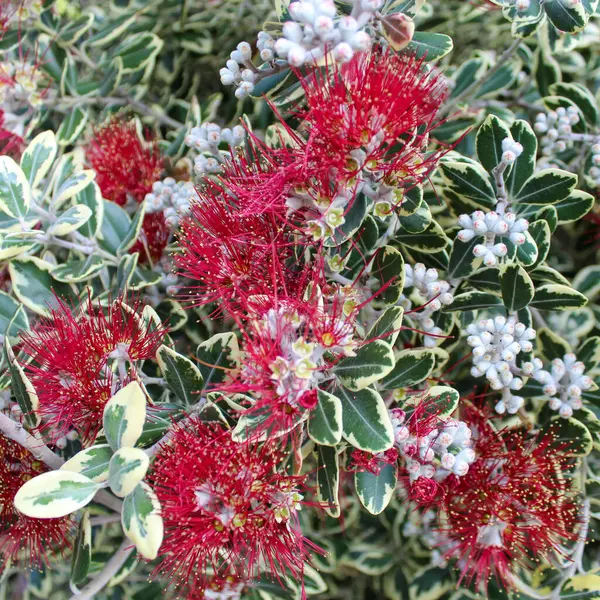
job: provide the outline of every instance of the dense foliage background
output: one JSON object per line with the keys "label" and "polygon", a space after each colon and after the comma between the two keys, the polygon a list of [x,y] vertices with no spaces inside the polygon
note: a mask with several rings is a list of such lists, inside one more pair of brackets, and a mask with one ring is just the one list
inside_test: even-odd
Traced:
{"label": "dense foliage background", "polygon": [[600,203],[600,14],[595,0],[303,0],[108,0],[102,2],[0,0],[0,333],[4,347],[0,364],[0,598],[151,600],[155,598],[464,600],[472,598],[579,599],[600,597]]}

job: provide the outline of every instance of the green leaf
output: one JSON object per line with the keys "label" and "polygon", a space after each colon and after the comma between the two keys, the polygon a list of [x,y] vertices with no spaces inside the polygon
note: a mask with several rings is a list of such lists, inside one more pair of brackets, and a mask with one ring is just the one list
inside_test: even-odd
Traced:
{"label": "green leaf", "polygon": [[92,214],[91,209],[85,205],[77,205],[73,206],[63,213],[59,215],[58,219],[51,225],[47,232],[49,235],[58,236],[58,237],[66,235],[80,228],[85,223],[88,221]]}
{"label": "green leaf", "polygon": [[509,312],[515,312],[527,306],[534,297],[535,289],[533,282],[523,267],[515,264],[509,264],[503,270],[501,276],[502,298],[506,307]]}
{"label": "green leaf", "polygon": [[8,156],[0,156],[0,210],[14,218],[21,218],[27,215],[31,201],[31,188],[28,180],[25,174],[21,168],[13,159]]}
{"label": "green leaf", "polygon": [[431,61],[439,59],[451,52],[453,48],[453,43],[451,38],[445,34],[429,32],[415,32],[411,41],[408,45],[407,50],[415,53],[418,58],[423,58],[427,61]]}
{"label": "green leaf", "polygon": [[123,447],[133,447],[141,435],[146,416],[146,397],[139,383],[133,381],[117,392],[107,403],[104,408],[103,419],[104,434],[111,448],[115,451]]}
{"label": "green leaf", "polygon": [[454,239],[450,256],[447,274],[447,279],[457,279],[467,277],[476,271],[481,264],[482,259],[474,256],[473,252],[473,248],[477,245],[481,243],[481,236],[476,236],[471,240],[465,243],[458,239]]}
{"label": "green leaf", "polygon": [[114,452],[108,444],[99,444],[83,450],[79,452],[60,467],[61,470],[79,473],[86,476],[96,483],[103,483],[108,480],[109,472],[109,464]]}
{"label": "green leaf", "polygon": [[353,391],[358,391],[363,389],[387,375],[394,368],[394,355],[391,347],[388,343],[377,340],[359,347],[355,356],[345,358],[333,368],[333,372],[345,387]]}
{"label": "green leaf", "polygon": [[354,478],[357,494],[362,504],[369,513],[376,515],[381,513],[388,505],[393,497],[397,483],[396,465],[385,464],[379,473],[375,474],[368,471],[357,471]]}
{"label": "green leaf", "polygon": [[424,414],[430,412],[440,417],[449,416],[457,409],[460,399],[460,395],[458,391],[448,386],[433,386],[426,391],[426,400],[429,408]]}
{"label": "green leaf", "polygon": [[404,311],[403,307],[399,306],[394,306],[387,309],[377,320],[367,334],[366,339],[371,340],[381,339],[386,342],[391,346],[395,344],[401,329]]}
{"label": "green leaf", "polygon": [[22,305],[17,302],[9,295],[0,291],[0,335],[5,336],[16,337],[20,331],[29,329],[29,321]]}
{"label": "green leaf", "polygon": [[70,112],[62,122],[57,132],[57,136],[58,142],[62,147],[73,143],[80,135],[83,131],[87,122],[89,116],[87,111],[79,107],[76,107]]}
{"label": "green leaf", "polygon": [[594,336],[587,339],[577,350],[577,358],[585,364],[586,371],[596,368],[600,363],[600,337]]}
{"label": "green leaf", "polygon": [[552,95],[565,97],[572,101],[582,112],[588,122],[593,125],[596,125],[600,119],[600,112],[598,108],[598,104],[592,92],[582,85],[578,83],[565,83],[561,82],[552,85],[549,90]]}
{"label": "green leaf", "polygon": [[17,361],[9,340],[8,335],[4,339],[4,350],[6,359],[11,377],[11,382],[12,392],[15,397],[22,412],[26,423],[31,429],[35,428],[42,422],[38,412],[39,406],[39,398],[33,385]]}
{"label": "green leaf", "polygon": [[132,254],[126,254],[121,257],[117,266],[117,269],[115,281],[115,286],[119,294],[125,295],[127,292],[133,277],[139,258],[139,253],[136,252]]}
{"label": "green leaf", "polygon": [[103,259],[96,255],[88,255],[83,259],[69,260],[53,268],[50,272],[53,278],[59,282],[72,283],[84,281],[90,279],[101,271],[105,265]]}
{"label": "green leaf", "polygon": [[208,340],[202,343],[197,347],[196,356],[199,364],[199,368],[204,384],[204,390],[210,390],[210,388],[223,382],[229,372],[238,368],[240,354],[238,340],[234,333],[223,333],[214,335]]}
{"label": "green leaf", "polygon": [[342,403],[343,425],[343,437],[356,448],[369,452],[375,453],[387,450],[393,446],[394,440],[393,428],[384,401],[376,391],[370,388],[366,388],[354,393],[344,388],[340,388],[336,392]]}
{"label": "green leaf", "polygon": [[547,362],[557,358],[563,359],[564,355],[572,352],[572,350],[568,343],[561,337],[546,327],[542,327],[536,331],[536,349]]}
{"label": "green leaf", "polygon": [[379,290],[383,289],[383,292],[377,294],[377,299],[387,304],[395,304],[400,298],[404,285],[404,261],[400,251],[391,246],[384,246],[377,254],[373,262],[373,267],[372,274],[379,282]]}
{"label": "green leaf", "polygon": [[488,175],[484,169],[473,163],[453,162],[441,162],[439,168],[446,187],[451,191],[467,201],[475,207],[483,209],[493,209],[497,203],[495,192]]}
{"label": "green leaf", "polygon": [[547,424],[541,428],[541,435],[547,434],[552,434],[554,440],[552,445],[558,448],[568,456],[586,456],[593,450],[593,438],[588,428],[578,420],[574,418],[569,418],[555,417]]}
{"label": "green leaf", "polygon": [[513,60],[512,62],[503,65],[485,81],[477,91],[475,97],[478,99],[495,96],[499,91],[503,91],[512,87],[515,82],[522,67],[520,60]]}
{"label": "green leaf", "polygon": [[164,525],[160,512],[161,508],[157,496],[149,485],[142,481],[132,493],[124,499],[121,519],[123,530],[129,539],[135,544],[138,551],[146,560],[153,560],[157,557],[164,535]]}
{"label": "green leaf", "polygon": [[113,50],[113,56],[117,56],[121,58],[123,62],[123,73],[133,73],[144,69],[156,56],[160,51],[163,45],[163,41],[156,35],[152,33],[135,33],[124,37],[122,42]]}
{"label": "green leaf", "polygon": [[133,246],[139,237],[143,223],[145,212],[145,202],[143,202],[136,211],[132,219],[128,229],[121,241],[121,242],[117,249],[117,254],[123,254]]}
{"label": "green leaf", "polygon": [[472,291],[470,292],[466,292],[456,295],[452,303],[444,308],[444,312],[462,311],[469,310],[477,310],[502,305],[502,301],[497,295],[487,292]]}
{"label": "green leaf", "polygon": [[428,350],[414,349],[408,349],[400,352],[396,355],[395,364],[394,368],[385,378],[381,380],[380,384],[383,389],[397,389],[411,387],[425,380],[431,373],[435,365],[435,357],[434,353]]}
{"label": "green leaf", "polygon": [[486,170],[490,173],[501,161],[503,152],[502,147],[502,141],[507,138],[512,139],[509,128],[499,119],[494,115],[489,115],[480,127],[477,133],[476,140],[477,157],[479,161]]}
{"label": "green leaf", "polygon": [[340,399],[333,395],[323,390],[318,390],[318,401],[317,405],[311,414],[308,424],[308,433],[311,439],[318,444],[328,446],[335,446],[341,441],[342,433],[342,405]]}
{"label": "green leaf", "polygon": [[534,174],[536,161],[537,147],[537,137],[529,124],[525,121],[521,120],[517,120],[511,126],[510,131],[514,141],[519,142],[523,147],[523,151],[513,164],[512,169],[506,179],[506,188],[509,198],[514,198],[520,190],[525,182]]}
{"label": "green leaf", "polygon": [[317,445],[315,451],[317,458],[317,498],[320,503],[327,514],[334,518],[340,517],[339,492],[339,461],[337,449],[333,447],[321,445]]}
{"label": "green leaf", "polygon": [[87,237],[96,238],[101,229],[104,213],[104,202],[101,195],[100,189],[96,182],[92,182],[82,190],[76,194],[75,199],[76,204],[84,205],[91,209],[91,214],[90,219],[83,224],[80,230],[81,234]]}
{"label": "green leaf", "polygon": [[68,177],[58,185],[53,194],[52,202],[55,208],[58,207],[84,189],[88,186],[95,176],[95,172],[92,170],[84,170],[82,171],[77,171]]}
{"label": "green leaf", "polygon": [[181,402],[188,406],[195,404],[200,398],[199,394],[204,388],[202,375],[197,366],[188,358],[163,345],[159,349],[156,356],[158,362],[162,373],[170,388]]}
{"label": "green leaf", "polygon": [[562,76],[560,67],[557,61],[552,57],[551,53],[540,46],[535,54],[534,73],[539,92],[541,96],[549,96],[550,86],[560,81]]}
{"label": "green leaf", "polygon": [[577,175],[558,169],[543,169],[535,174],[527,180],[515,198],[516,201],[531,204],[553,204],[568,197],[575,187],[577,183]]}
{"label": "green leaf", "polygon": [[410,600],[436,600],[452,589],[455,585],[448,569],[439,567],[430,567],[428,566],[421,569],[412,577],[409,590]]}
{"label": "green leaf", "polygon": [[421,233],[410,233],[401,228],[395,237],[396,241],[403,244],[409,248],[419,251],[426,254],[437,253],[444,250],[448,244],[448,240],[442,228],[436,221],[432,221],[429,225],[426,230]]}
{"label": "green leaf", "polygon": [[118,38],[122,36],[139,17],[139,14],[136,12],[132,14],[128,13],[116,18],[107,19],[104,24],[101,25],[94,35],[93,34],[86,42],[92,47],[96,46],[101,47],[106,46],[113,42]]}
{"label": "green leaf", "polygon": [[113,493],[117,496],[122,498],[128,496],[144,478],[149,466],[149,457],[145,451],[137,448],[123,447],[116,451],[111,458],[109,466],[109,477],[108,482]]}
{"label": "green leaf", "polygon": [[[551,238],[551,232],[548,223],[542,220],[538,220],[530,224],[528,231],[526,233],[526,242],[517,248],[517,257],[520,262],[526,266],[536,267],[545,261],[550,250]],[[534,254],[536,258],[532,260]],[[533,249],[535,246],[535,252]]]}
{"label": "green leaf", "polygon": [[50,168],[56,156],[57,150],[57,145],[54,133],[51,131],[46,131],[37,135],[30,143],[24,152],[21,158],[20,165],[24,174],[28,181],[31,189],[35,189],[39,184]]}
{"label": "green leaf", "polygon": [[[538,249],[534,239],[533,238],[531,231],[524,232],[525,238],[525,242],[515,247],[515,245],[508,239],[504,239],[509,250],[509,256],[511,256],[511,249],[514,253],[513,256],[515,256],[519,263],[525,266],[531,266],[535,265],[538,259]],[[539,221],[540,227],[539,229],[533,228],[533,231],[544,236],[546,230],[549,232],[548,224],[544,221]]]}
{"label": "green leaf", "polygon": [[63,517],[84,507],[91,501],[101,485],[78,473],[58,470],[41,474],[26,482],[15,495],[14,504],[17,509],[28,517],[45,519]]}
{"label": "green leaf", "polygon": [[572,4],[571,0],[553,0],[550,2],[545,2],[544,7],[547,15],[552,24],[560,31],[569,33],[573,33],[579,31],[584,28],[587,22],[587,18],[584,7],[581,3],[576,4]]}
{"label": "green leaf", "polygon": [[130,227],[131,221],[129,215],[116,203],[103,200],[103,216],[100,233],[102,249],[103,248],[115,256],[119,247],[125,238]]}
{"label": "green leaf", "polygon": [[71,560],[71,570],[70,581],[75,585],[82,583],[86,578],[90,568],[92,553],[91,549],[92,539],[92,533],[88,510],[83,512],[82,517],[79,523],[78,530],[73,549]]}
{"label": "green leaf", "polygon": [[573,287],[582,293],[592,302],[600,292],[600,266],[596,265],[591,265],[586,267],[585,267],[578,272],[573,281]]}
{"label": "green leaf", "polygon": [[595,199],[591,194],[578,190],[573,190],[567,198],[556,203],[553,207],[556,209],[559,223],[568,223],[580,220],[583,217],[590,212],[594,205]]}
{"label": "green leaf", "polygon": [[574,308],[579,308],[587,304],[587,298],[579,292],[564,285],[556,284],[549,284],[537,288],[533,299],[529,305],[540,310],[566,310]]}

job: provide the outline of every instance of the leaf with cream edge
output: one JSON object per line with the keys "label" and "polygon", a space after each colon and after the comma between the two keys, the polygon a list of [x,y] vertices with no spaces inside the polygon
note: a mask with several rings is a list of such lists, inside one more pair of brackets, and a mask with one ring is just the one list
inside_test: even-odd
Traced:
{"label": "leaf with cream edge", "polygon": [[91,209],[85,205],[76,205],[71,207],[59,216],[57,220],[53,223],[47,231],[48,235],[63,236],[75,231],[88,221],[92,214]]}
{"label": "leaf with cream edge", "polygon": [[46,131],[39,134],[29,143],[22,156],[20,161],[20,165],[32,189],[35,189],[49,170],[57,154],[57,145],[55,136],[52,131]]}
{"label": "leaf with cream edge", "polygon": [[138,484],[132,493],[124,499],[121,520],[123,529],[126,535],[135,545],[139,553],[147,560],[155,560],[163,540],[164,532],[163,520],[160,514],[161,509],[159,501],[151,487],[143,482]]}
{"label": "leaf with cream edge", "polygon": [[376,515],[381,513],[388,505],[392,499],[397,485],[397,472],[395,464],[385,464],[377,475],[369,471],[357,471],[354,478],[356,491],[360,501],[369,513]]}
{"label": "leaf with cream edge", "polygon": [[92,532],[88,509],[83,514],[79,524],[77,535],[75,540],[71,562],[71,574],[70,579],[73,584],[77,585],[83,582],[86,578],[90,568],[92,554],[91,550],[92,546]]}
{"label": "leaf with cream edge", "polygon": [[96,483],[102,483],[108,480],[109,474],[109,467],[110,461],[113,455],[113,451],[108,444],[99,444],[83,450],[79,452],[60,467],[61,470],[79,473],[86,476]]}
{"label": "leaf with cream edge", "polygon": [[26,176],[20,166],[11,158],[7,156],[0,156],[0,210],[12,217],[18,219],[27,215],[31,201],[31,188]]}
{"label": "leaf with cream edge", "polygon": [[339,500],[339,462],[338,449],[330,446],[317,445],[315,451],[317,458],[317,498],[328,515],[334,518],[338,518],[341,514]]}
{"label": "leaf with cream edge", "polygon": [[84,170],[76,172],[62,182],[58,188],[54,193],[52,202],[55,208],[59,207],[78,193],[88,186],[88,185],[95,177],[95,172],[92,170]]}
{"label": "leaf with cream edge", "polygon": [[395,365],[393,369],[380,383],[383,389],[394,389],[410,387],[415,385],[425,380],[431,373],[435,365],[435,356],[430,350],[412,349],[408,349],[402,351],[396,355]]}
{"label": "leaf with cream edge", "polygon": [[15,495],[14,503],[16,508],[25,515],[34,518],[57,518],[65,516],[80,509],[87,505],[102,486],[96,483],[89,478],[81,474],[67,471],[57,470],[38,475],[24,484]]}
{"label": "leaf with cream edge", "polygon": [[104,407],[103,420],[104,433],[110,446],[115,451],[122,447],[133,447],[141,435],[146,417],[146,397],[139,383],[133,381],[117,392]]}
{"label": "leaf with cream edge", "polygon": [[17,361],[9,340],[8,335],[4,339],[4,347],[5,355],[11,377],[12,392],[15,397],[22,412],[26,424],[32,429],[38,426],[42,422],[38,412],[39,404],[39,398],[33,385]]}
{"label": "leaf with cream edge", "polygon": [[390,449],[394,442],[394,430],[385,404],[379,393],[369,387],[356,392],[340,387],[336,392],[342,403],[343,427],[343,437],[353,446],[361,450],[373,453],[381,452]]}
{"label": "leaf with cream edge", "polygon": [[403,319],[404,311],[403,307],[399,306],[392,306],[387,309],[376,321],[371,328],[366,337],[367,340],[372,341],[376,339],[380,339],[393,346],[396,342],[401,329]]}
{"label": "leaf with cream edge", "polygon": [[111,489],[116,496],[123,498],[131,493],[144,478],[148,469],[149,463],[149,457],[145,451],[137,448],[123,447],[116,451],[110,460],[108,481]]}
{"label": "leaf with cream edge", "polygon": [[168,347],[164,345],[159,348],[156,357],[162,373],[169,387],[178,399],[189,407],[200,399],[200,393],[203,388],[203,379],[199,369],[191,360]]}
{"label": "leaf with cream edge", "polygon": [[433,386],[426,391],[425,401],[428,407],[425,413],[431,413],[435,414],[439,417],[444,417],[449,416],[457,409],[460,399],[460,395],[458,391],[448,386]]}
{"label": "leaf with cream edge", "polygon": [[209,390],[216,385],[224,381],[229,371],[239,368],[239,356],[240,354],[238,340],[234,333],[221,333],[213,336],[208,340],[199,344],[196,351],[196,355],[199,363],[199,369],[203,378],[204,389]]}
{"label": "leaf with cream edge", "polygon": [[309,417],[308,428],[308,433],[311,439],[320,445],[333,446],[337,445],[341,441],[342,433],[342,405],[340,399],[333,395],[323,390],[318,390],[318,401],[316,406]]}
{"label": "leaf with cream edge", "polygon": [[355,356],[345,358],[333,368],[333,372],[345,387],[353,391],[358,391],[363,389],[386,376],[394,368],[394,354],[391,346],[387,343],[379,340],[361,346],[357,351]]}

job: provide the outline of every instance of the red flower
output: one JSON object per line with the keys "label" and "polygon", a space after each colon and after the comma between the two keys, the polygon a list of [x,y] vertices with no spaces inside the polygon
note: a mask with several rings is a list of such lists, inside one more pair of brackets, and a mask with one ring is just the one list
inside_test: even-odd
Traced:
{"label": "red flower", "polygon": [[[441,546],[447,559],[456,559],[463,576],[469,584],[474,579],[479,589],[486,589],[487,581],[493,576],[508,588],[512,586],[512,574],[519,568],[532,568],[533,564],[561,553],[563,543],[577,538],[578,508],[567,471],[571,461],[562,451],[554,446],[555,436],[550,433],[530,438],[523,430],[505,430],[480,437],[477,442],[478,459],[471,466],[467,475],[449,482],[450,486],[445,498],[446,522],[443,529],[444,542]],[[504,447],[500,449],[499,440]]]}
{"label": "red flower", "polygon": [[37,567],[46,562],[50,553],[56,549],[60,551],[70,548],[74,530],[74,522],[68,517],[53,519],[36,519],[25,516],[14,508],[14,497],[21,486],[29,480],[47,470],[44,464],[38,461],[25,449],[11,440],[0,435],[0,558],[2,558],[0,568],[10,559],[18,564]]}
{"label": "red flower", "polygon": [[427,72],[423,62],[412,55],[399,55],[384,50],[358,54],[352,61],[338,68],[332,77],[320,71],[301,79],[306,98],[307,108],[298,112],[308,131],[306,146],[307,162],[320,166],[328,181],[332,170],[338,182],[353,180],[365,168],[373,177],[392,176],[394,180],[409,178],[413,185],[422,180],[435,164],[434,157],[426,156],[427,134],[432,128],[434,119],[446,93],[445,84],[437,72]]}
{"label": "red flower", "polygon": [[155,141],[141,141],[133,120],[128,122],[114,118],[100,128],[96,129],[93,137],[86,149],[86,159],[97,174],[96,179],[104,198],[115,202],[120,205],[125,205],[129,194],[136,202],[142,202],[146,194],[151,191],[153,183],[159,179],[163,168],[163,163]]}
{"label": "red flower", "polygon": [[5,155],[9,156],[15,160],[20,160],[21,155],[25,147],[25,142],[23,138],[4,128],[5,112],[0,108],[0,155]]}
{"label": "red flower", "polygon": [[302,536],[296,515],[301,497],[297,491],[304,481],[304,477],[288,475],[279,467],[284,454],[269,445],[258,446],[233,442],[230,432],[215,423],[209,424],[192,417],[185,425],[176,425],[171,440],[160,448],[149,478],[161,504],[165,528],[165,539],[161,548],[163,559],[158,571],[169,574],[175,582],[189,585],[189,598],[205,590],[208,583],[207,569],[211,569],[218,576],[233,574],[244,579],[257,577],[262,572],[275,579],[288,575],[301,579],[308,549],[314,546]]}
{"label": "red flower", "polygon": [[148,263],[152,264],[160,260],[169,242],[170,236],[170,229],[162,212],[145,214],[140,235],[130,250],[130,253],[139,252],[139,261],[141,264]]}
{"label": "red flower", "polygon": [[398,458],[398,451],[396,448],[392,448],[387,451],[375,454],[359,450],[353,450],[352,457],[351,469],[358,471],[367,471],[378,476],[386,464],[392,465],[396,465]]}
{"label": "red flower", "polygon": [[266,434],[279,435],[292,429],[305,419],[318,402],[317,388],[327,376],[327,371],[345,356],[352,355],[355,345],[353,338],[354,331],[355,307],[351,303],[350,312],[346,314],[343,294],[336,290],[331,297],[316,292],[316,286],[311,286],[314,292],[305,300],[260,296],[248,304],[250,315],[242,325],[241,368],[231,379],[215,388],[225,394],[242,394],[248,396],[246,416],[251,417],[258,436]]}
{"label": "red flower", "polygon": [[221,186],[211,185],[200,193],[201,201],[193,201],[191,205],[191,215],[183,220],[179,240],[182,252],[175,257],[176,263],[186,276],[199,282],[196,298],[198,304],[206,304],[218,301],[230,307],[238,307],[242,299],[255,295],[279,293],[292,294],[303,271],[297,264],[302,264],[302,257],[295,257],[291,236],[268,214],[253,214],[243,215]]}
{"label": "red flower", "polygon": [[142,306],[140,302],[135,301],[126,306],[123,298],[117,298],[105,309],[88,299],[77,310],[58,300],[49,318],[43,319],[35,329],[23,335],[23,350],[34,360],[25,367],[39,397],[41,415],[57,439],[73,428],[78,432],[85,443],[93,439],[101,427],[104,406],[115,391],[116,382],[109,361],[118,360],[124,365],[129,363],[130,369],[125,378],[135,377],[136,362],[154,357],[166,332],[149,324],[145,325],[140,317]]}

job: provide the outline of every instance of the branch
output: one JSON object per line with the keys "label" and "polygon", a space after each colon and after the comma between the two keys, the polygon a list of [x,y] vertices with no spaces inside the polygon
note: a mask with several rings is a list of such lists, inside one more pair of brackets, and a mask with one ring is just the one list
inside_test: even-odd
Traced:
{"label": "branch", "polygon": [[103,570],[97,575],[83,588],[77,593],[72,596],[70,600],[93,600],[98,592],[99,592],[105,587],[124,564],[134,549],[132,542],[126,538],[117,551],[106,564]]}

